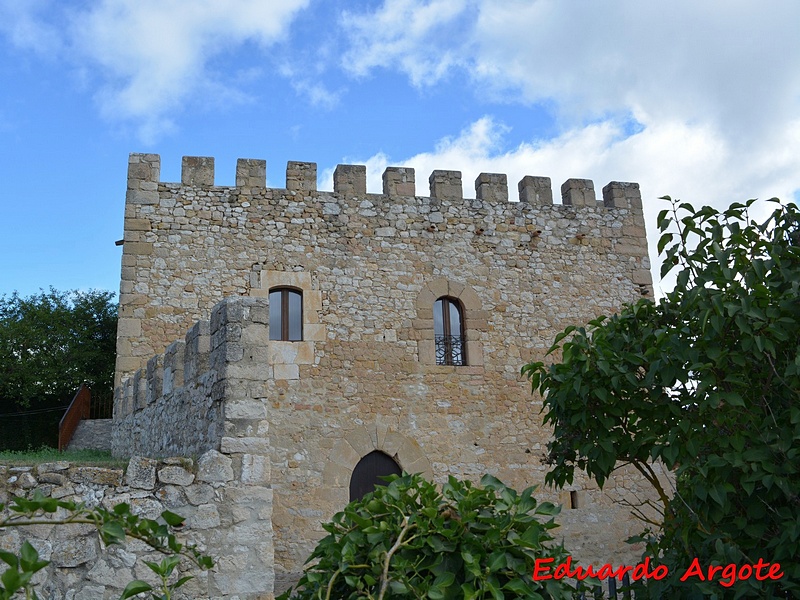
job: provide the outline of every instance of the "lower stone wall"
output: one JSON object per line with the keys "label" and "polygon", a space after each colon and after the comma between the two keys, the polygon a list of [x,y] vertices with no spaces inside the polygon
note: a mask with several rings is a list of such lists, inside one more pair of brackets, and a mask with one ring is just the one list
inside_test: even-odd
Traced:
{"label": "lower stone wall", "polygon": [[92,449],[111,451],[112,425],[112,419],[85,419],[80,421],[76,430],[66,449],[71,450]]}
{"label": "lower stone wall", "polygon": [[187,332],[185,339],[176,341],[168,347],[163,355],[156,355],[149,360],[146,369],[141,369],[115,389],[112,453],[117,456],[145,455],[149,456],[196,455],[213,448],[218,448],[223,431],[223,410],[220,402],[225,392],[225,373],[227,345],[225,324],[216,319],[214,323],[203,321],[197,323]]}
{"label": "lower stone wall", "polygon": [[[360,461],[374,451],[382,452],[408,473],[420,472],[440,485],[450,476],[477,481],[488,472],[518,490],[544,482],[548,468],[542,456],[552,431],[541,423],[541,401],[531,395],[529,383],[521,379],[516,365],[543,356],[549,341],[539,350],[522,347],[519,336],[507,338],[515,357],[505,356],[503,346],[484,341],[482,364],[456,367],[415,360],[412,341],[400,345],[395,336],[368,336],[352,341],[330,339],[308,343],[313,352],[293,366],[287,362],[293,349],[299,358],[307,347],[269,340],[268,298],[229,298],[213,308],[210,321],[197,324],[185,338],[149,361],[148,368],[126,381],[115,402],[114,451],[116,455],[200,454],[211,447],[231,465],[238,488],[227,486],[217,492],[232,503],[214,536],[228,539],[246,565],[250,554],[269,567],[270,591],[280,593],[296,580],[318,540],[325,535],[322,524],[347,505],[352,474]],[[642,523],[631,516],[631,507],[652,497],[652,491],[637,471],[621,469],[602,489],[580,474],[564,493],[540,487],[536,497],[565,505],[557,535],[582,563],[636,564],[642,549],[623,541],[642,531]],[[269,531],[268,546],[238,527],[238,502],[249,508],[253,502],[268,502],[268,508],[252,531]],[[229,574],[248,573],[233,585],[244,586],[266,573],[262,567],[244,572],[238,563],[221,563]],[[438,295],[458,293],[457,283],[435,284],[423,306]],[[254,593],[266,588],[253,584]],[[418,334],[406,330],[407,339]]]}
{"label": "lower stone wall", "polygon": [[[186,524],[179,534],[181,541],[192,543],[215,559],[215,566],[210,572],[202,572],[185,559],[178,569],[194,576],[181,590],[180,598],[210,600],[269,599],[273,597],[272,492],[264,487],[249,485],[241,480],[241,462],[211,450],[195,461],[187,458],[168,458],[159,460],[137,457],[130,459],[127,469],[78,466],[65,462],[44,463],[34,467],[0,466],[0,503],[6,503],[14,496],[29,497],[37,490],[50,497],[110,508],[125,501],[135,513],[148,518],[156,518],[167,509],[186,518]],[[39,597],[54,600],[100,600],[118,597],[132,579],[157,582],[143,560],[160,561],[163,557],[141,542],[130,540],[123,546],[104,547],[92,525],[40,525],[0,528],[0,549],[18,553],[23,542],[27,539],[50,565],[34,577]],[[51,518],[64,518],[61,510]],[[0,515],[3,519],[9,514],[7,509]]]}

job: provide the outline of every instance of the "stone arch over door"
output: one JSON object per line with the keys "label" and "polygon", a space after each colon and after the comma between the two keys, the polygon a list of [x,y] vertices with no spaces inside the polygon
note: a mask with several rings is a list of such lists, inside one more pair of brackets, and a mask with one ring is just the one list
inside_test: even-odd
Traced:
{"label": "stone arch over door", "polygon": [[400,433],[384,422],[377,420],[372,423],[358,426],[336,442],[328,457],[323,473],[323,483],[334,496],[338,493],[340,497],[349,498],[350,481],[357,464],[367,455],[377,450],[385,454],[397,463],[402,471],[410,473],[420,473],[428,479],[433,479],[433,469],[430,461],[416,441]]}

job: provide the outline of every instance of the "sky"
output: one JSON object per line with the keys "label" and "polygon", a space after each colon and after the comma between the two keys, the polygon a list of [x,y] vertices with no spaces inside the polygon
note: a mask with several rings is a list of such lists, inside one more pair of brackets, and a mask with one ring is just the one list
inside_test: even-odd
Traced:
{"label": "sky", "polygon": [[462,170],[466,197],[474,197],[473,181],[480,172],[507,173],[512,199],[523,175],[551,176],[556,199],[562,182],[571,177],[593,179],[597,195],[609,180],[640,183],[653,262],[656,266],[657,218],[663,194],[720,208],[751,198],[800,200],[800,3],[795,0],[681,0],[643,2],[636,0],[391,0],[369,2],[329,0],[0,0],[0,294],[31,294],[47,288],[118,291],[124,204],[128,153],[150,152],[162,155],[162,181],[180,181],[181,156],[215,156],[217,185],[234,185],[236,158],[266,158],[268,186],[284,187],[287,160],[317,162],[320,190],[332,190],[332,172],[337,164],[367,164],[369,192],[381,192],[381,175],[386,165],[415,167],[418,194],[427,195],[427,177],[433,169]]}

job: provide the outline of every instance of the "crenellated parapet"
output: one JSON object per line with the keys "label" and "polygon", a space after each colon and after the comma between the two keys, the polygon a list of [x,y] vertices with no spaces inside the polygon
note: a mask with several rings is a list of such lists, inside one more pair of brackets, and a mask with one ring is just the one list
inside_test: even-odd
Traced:
{"label": "crenellated parapet", "polygon": [[[641,209],[641,196],[636,183],[611,182],[603,188],[602,200],[597,200],[591,179],[568,179],[561,187],[561,201],[563,205],[575,207],[598,206],[609,208]],[[158,202],[157,187],[160,182],[160,156],[153,154],[131,154],[129,161],[128,182],[128,201],[137,204],[150,204]],[[215,165],[213,157],[182,157],[181,185],[202,188],[224,187],[215,185]],[[333,193],[343,196],[366,196],[366,166],[340,164],[335,169],[333,179]],[[383,196],[400,198],[417,196],[415,169],[407,167],[387,167],[382,176]],[[428,197],[449,200],[468,199],[463,194],[461,171],[434,170],[430,175]],[[511,201],[506,174],[482,173],[474,180],[475,199],[497,204]],[[317,194],[317,163],[289,161],[286,170],[286,190],[308,194]],[[266,188],[266,161],[257,159],[237,159],[235,188],[252,192]],[[550,177],[526,176],[518,184],[518,201],[535,205],[546,205],[554,203]]]}
{"label": "crenellated parapet", "polygon": [[264,353],[257,350],[268,342],[267,323],[268,300],[264,298],[228,298],[213,308],[210,321],[199,321],[190,328],[184,338],[169,345],[164,353],[152,356],[144,367],[122,381],[115,393],[112,445],[116,456],[140,455],[151,456],[190,455],[220,449],[226,430],[231,436],[231,427],[225,428],[225,401],[235,404],[241,381],[253,381],[269,375],[253,357]]}
{"label": "crenellated parapet", "polygon": [[[526,287],[543,290],[554,313],[560,305],[574,306],[557,295],[580,297],[590,288],[588,303],[602,309],[620,304],[622,299],[652,294],[641,194],[637,183],[610,182],[598,197],[592,180],[574,178],[563,183],[559,200],[550,177],[525,175],[511,191],[506,173],[480,173],[474,181],[474,194],[466,190],[460,170],[433,170],[423,191],[414,168],[391,166],[383,171],[381,193],[367,193],[367,166],[339,164],[333,172],[333,191],[318,190],[316,163],[294,161],[287,163],[284,188],[267,187],[267,162],[257,159],[238,159],[234,186],[216,186],[213,157],[183,157],[180,182],[161,181],[161,158],[155,154],[132,154],[129,158],[120,294],[117,358],[117,382],[146,366],[147,357],[161,353],[165,370],[162,386],[191,380],[207,366],[190,362],[179,365],[178,352],[200,359],[196,344],[205,343],[200,332],[170,354],[165,348],[195,322],[208,319],[210,308],[225,297],[266,294],[281,281],[264,286],[263,271],[304,273],[314,295],[351,285],[354,276],[374,278],[373,290],[385,299],[400,285],[417,289],[419,276],[510,279]],[[325,315],[315,304],[309,329],[317,334]],[[286,364],[277,371],[287,378],[297,377],[298,364]],[[131,393],[146,389],[147,373],[143,372],[141,385],[131,381]],[[601,288],[609,280],[621,288],[609,291],[612,302]],[[401,321],[415,318],[400,311],[395,317]],[[348,327],[338,326],[336,335],[345,336]],[[327,318],[349,320],[342,315],[328,314]],[[377,314],[366,320],[374,323],[383,318]],[[301,355],[309,358],[310,352],[304,345]],[[380,335],[376,326],[366,335]],[[537,273],[536,281],[528,281],[531,272]],[[352,289],[357,298],[363,291]]]}

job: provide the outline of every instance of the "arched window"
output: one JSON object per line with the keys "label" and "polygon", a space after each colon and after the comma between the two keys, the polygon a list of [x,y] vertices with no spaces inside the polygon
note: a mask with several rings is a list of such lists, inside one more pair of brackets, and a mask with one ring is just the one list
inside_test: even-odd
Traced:
{"label": "arched window", "polygon": [[373,491],[377,485],[386,485],[387,482],[379,478],[394,474],[401,475],[401,470],[398,464],[389,456],[381,451],[375,450],[362,458],[353,471],[350,482],[350,502],[360,499],[365,495]]}
{"label": "arched window", "polygon": [[269,294],[269,318],[270,340],[283,341],[299,341],[303,340],[302,331],[302,292],[292,288],[273,288]]}
{"label": "arched window", "polygon": [[436,364],[441,365],[466,366],[466,342],[464,332],[463,314],[460,303],[455,298],[443,297],[435,301],[433,312],[435,344],[436,348]]}

